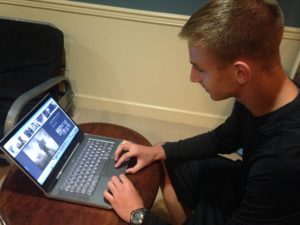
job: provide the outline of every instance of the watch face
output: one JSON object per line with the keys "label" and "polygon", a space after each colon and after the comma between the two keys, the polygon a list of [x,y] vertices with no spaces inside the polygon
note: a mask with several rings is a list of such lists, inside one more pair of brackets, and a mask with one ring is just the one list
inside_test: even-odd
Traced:
{"label": "watch face", "polygon": [[136,224],[140,224],[141,223],[143,218],[143,214],[139,211],[135,211],[137,212],[134,212],[132,220],[132,222]]}
{"label": "watch face", "polygon": [[145,216],[147,212],[148,211],[144,208],[142,208],[140,209],[134,210],[131,215],[131,217],[130,224],[135,225],[141,225],[143,222],[145,218]]}

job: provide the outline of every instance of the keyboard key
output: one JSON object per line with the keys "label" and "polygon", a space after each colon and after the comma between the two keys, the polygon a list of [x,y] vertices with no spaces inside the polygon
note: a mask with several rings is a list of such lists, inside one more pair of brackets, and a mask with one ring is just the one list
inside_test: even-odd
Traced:
{"label": "keyboard key", "polygon": [[72,192],[85,195],[92,195],[96,187],[98,182],[101,169],[104,167],[107,161],[111,156],[114,143],[112,142],[103,141],[96,139],[92,139],[90,138],[85,148],[74,164],[64,183],[61,185],[60,190],[68,192]]}

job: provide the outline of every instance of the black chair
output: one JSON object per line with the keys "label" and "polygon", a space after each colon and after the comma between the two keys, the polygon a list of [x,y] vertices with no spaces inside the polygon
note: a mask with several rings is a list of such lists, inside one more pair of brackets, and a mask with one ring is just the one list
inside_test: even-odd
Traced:
{"label": "black chair", "polygon": [[50,24],[6,18],[0,18],[0,139],[44,96],[49,93],[56,99],[68,114],[72,113],[73,106],[72,102],[73,94],[72,88],[68,79],[64,74],[65,70],[64,37],[62,31]]}

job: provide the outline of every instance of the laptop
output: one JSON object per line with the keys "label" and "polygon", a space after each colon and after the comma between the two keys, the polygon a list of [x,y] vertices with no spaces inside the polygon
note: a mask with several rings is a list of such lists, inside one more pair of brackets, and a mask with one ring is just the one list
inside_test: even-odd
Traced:
{"label": "laptop", "polygon": [[114,152],[122,140],[113,138],[86,134],[82,132],[76,124],[63,110],[52,96],[47,95],[0,141],[0,146],[4,152],[44,193],[46,197],[61,200],[104,208],[112,208],[104,199],[103,193],[107,186],[107,183],[113,175],[118,175],[125,172],[128,162],[124,163],[120,168],[114,168]]}

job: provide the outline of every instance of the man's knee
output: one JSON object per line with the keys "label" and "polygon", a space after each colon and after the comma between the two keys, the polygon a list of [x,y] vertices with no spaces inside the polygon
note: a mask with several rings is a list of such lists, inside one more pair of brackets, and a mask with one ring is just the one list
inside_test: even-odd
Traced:
{"label": "man's knee", "polygon": [[166,167],[165,163],[163,163],[163,178],[161,184],[161,188],[164,200],[164,201],[172,219],[174,222],[174,224],[182,224],[186,220],[188,215],[190,215],[191,210],[187,209],[188,208],[183,207],[177,196],[169,176]]}

